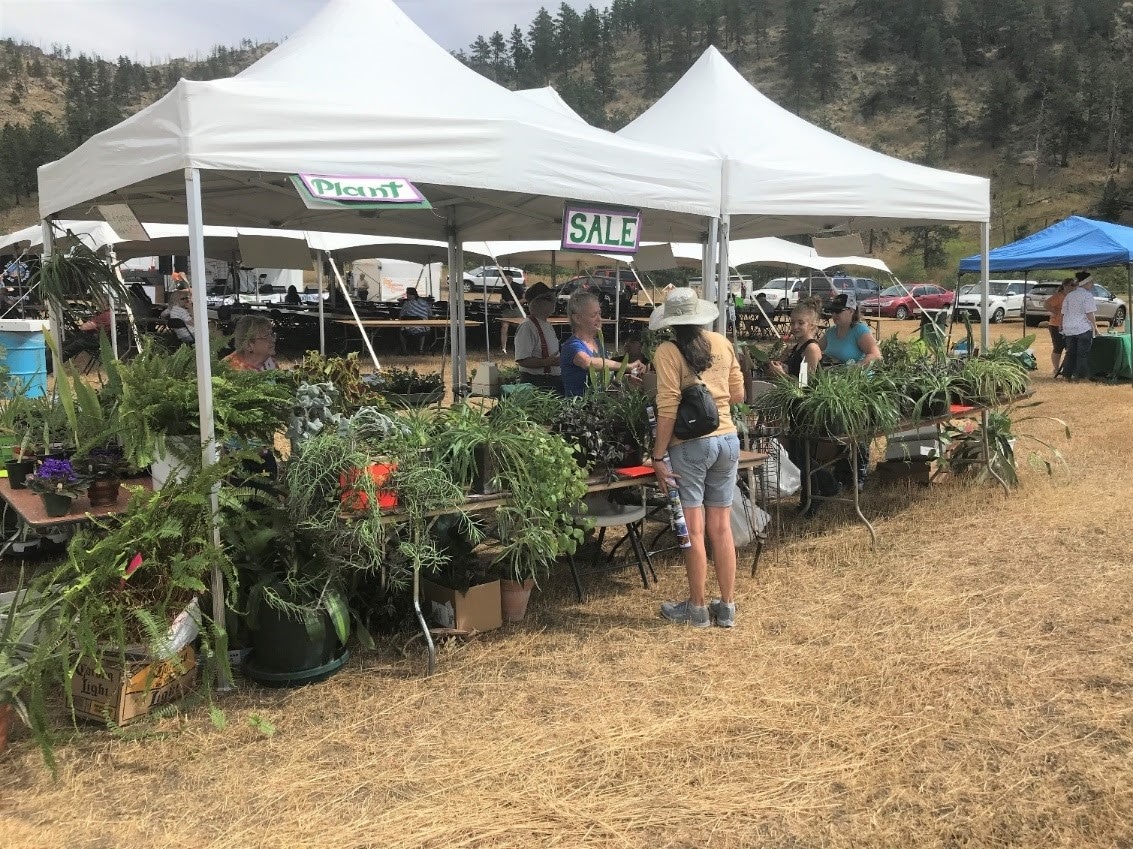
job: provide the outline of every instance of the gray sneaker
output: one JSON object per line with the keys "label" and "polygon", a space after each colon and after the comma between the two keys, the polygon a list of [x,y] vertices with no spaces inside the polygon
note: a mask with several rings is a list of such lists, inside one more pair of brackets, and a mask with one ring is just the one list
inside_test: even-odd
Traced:
{"label": "gray sneaker", "polygon": [[713,599],[708,606],[712,618],[718,627],[727,628],[735,627],[735,602],[726,603],[719,599]]}
{"label": "gray sneaker", "polygon": [[689,599],[682,602],[664,602],[661,606],[661,615],[671,622],[690,625],[697,628],[706,628],[711,626],[711,620],[707,606],[693,606]]}

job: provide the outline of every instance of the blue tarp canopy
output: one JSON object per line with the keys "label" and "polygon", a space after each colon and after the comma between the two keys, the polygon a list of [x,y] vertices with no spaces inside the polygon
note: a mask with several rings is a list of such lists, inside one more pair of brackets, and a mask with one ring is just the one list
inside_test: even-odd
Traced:
{"label": "blue tarp canopy", "polygon": [[[1072,216],[1041,231],[1014,242],[989,251],[989,271],[994,272],[1112,266],[1133,263],[1133,228],[1077,216]],[[960,260],[959,272],[979,272],[981,257],[977,254]]]}

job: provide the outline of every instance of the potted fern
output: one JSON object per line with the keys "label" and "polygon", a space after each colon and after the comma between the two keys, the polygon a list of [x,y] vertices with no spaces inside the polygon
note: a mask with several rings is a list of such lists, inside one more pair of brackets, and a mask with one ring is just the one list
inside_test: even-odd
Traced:
{"label": "potted fern", "polygon": [[[130,362],[111,365],[108,370],[121,387],[118,408],[120,435],[126,458],[132,465],[140,468],[165,460],[170,468],[193,469],[199,462],[200,435],[194,347],[182,346],[170,352],[150,344]],[[242,448],[271,445],[275,432],[282,429],[292,408],[293,394],[290,386],[271,372],[233,370],[222,361],[213,361],[212,385],[215,426],[218,440],[232,442]],[[155,487],[159,486],[159,474],[155,474]]]}

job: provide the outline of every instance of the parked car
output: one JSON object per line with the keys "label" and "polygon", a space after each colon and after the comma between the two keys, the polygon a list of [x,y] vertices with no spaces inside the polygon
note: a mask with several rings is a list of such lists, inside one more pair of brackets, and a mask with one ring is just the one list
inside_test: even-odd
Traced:
{"label": "parked car", "polygon": [[565,312],[567,302],[572,294],[580,289],[593,291],[598,296],[604,311],[607,307],[612,306],[619,290],[623,305],[629,304],[640,288],[636,280],[632,281],[621,280],[619,289],[618,283],[614,277],[589,275],[572,278],[555,289],[557,312]]}
{"label": "parked car", "polygon": [[[1115,326],[1123,325],[1128,313],[1128,308],[1125,301],[1100,284],[1094,283],[1093,292],[1097,308],[1095,315],[1096,321],[1106,321]],[[1025,298],[1025,321],[1030,326],[1036,326],[1049,319],[1049,312],[1045,306],[1045,301],[1058,290],[1060,284],[1056,282],[1040,282],[1032,285]]]}
{"label": "parked car", "polygon": [[[989,295],[988,299],[989,319],[990,323],[1000,323],[1011,317],[1022,317],[1025,294],[1037,284],[1021,280],[989,280]],[[971,321],[979,321],[981,317],[981,283],[972,283],[961,287],[956,298],[954,307],[956,317],[961,318],[965,313]]]}
{"label": "parked car", "polygon": [[[496,266],[480,266],[464,273],[463,278],[464,291],[468,292],[481,291],[486,289],[490,292],[503,290],[504,286],[500,271]],[[514,283],[525,285],[525,275],[522,269],[511,267],[502,267],[502,271],[507,273]]]}
{"label": "parked car", "polygon": [[864,300],[878,297],[882,288],[876,281],[869,278],[836,276],[830,279],[840,292],[853,291],[856,300],[859,304]]}
{"label": "parked car", "polygon": [[877,295],[860,302],[859,305],[864,315],[890,317],[903,320],[920,313],[922,309],[945,309],[951,307],[956,297],[954,292],[939,286],[928,284],[898,284],[886,288]]}
{"label": "parked car", "polygon": [[766,297],[767,301],[777,309],[785,310],[793,306],[799,299],[799,294],[803,281],[807,278],[795,277],[781,277],[771,279],[756,291],[756,297],[762,292]]}

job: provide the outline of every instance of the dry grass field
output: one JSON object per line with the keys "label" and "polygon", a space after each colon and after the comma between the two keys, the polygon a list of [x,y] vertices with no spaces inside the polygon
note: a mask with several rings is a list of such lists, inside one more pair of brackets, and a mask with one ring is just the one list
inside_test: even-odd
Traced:
{"label": "dry grass field", "polygon": [[[1128,386],[1070,385],[1049,378],[1049,342],[1043,329],[1037,341],[1036,411],[1065,418],[1074,436],[1061,446],[1067,465],[1048,476],[1021,463],[1022,486],[1007,499],[997,487],[954,481],[930,489],[869,486],[864,504],[880,532],[877,551],[843,508],[829,508],[809,525],[786,516],[784,541],[766,555],[755,579],[741,563],[737,628],[700,631],[668,625],[657,614],[659,602],[682,594],[685,580],[674,559],[660,562],[660,586],[644,591],[631,570],[590,582],[590,599],[577,605],[565,571],[534,597],[527,621],[441,650],[437,675],[423,678],[423,653],[400,636],[325,683],[286,692],[245,685],[219,702],[227,724],[217,729],[203,706],[122,734],[91,728],[58,748],[59,776],[53,780],[24,733],[0,764],[0,846],[10,849],[141,847],[248,849],[255,847],[777,847],[1133,847],[1133,587],[1129,566],[1133,389]],[[1037,420],[1020,431],[1057,440],[1058,426]]]}

